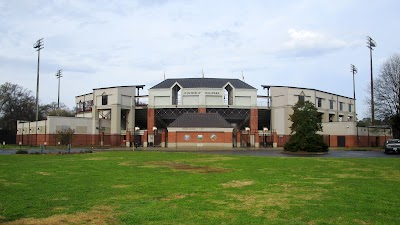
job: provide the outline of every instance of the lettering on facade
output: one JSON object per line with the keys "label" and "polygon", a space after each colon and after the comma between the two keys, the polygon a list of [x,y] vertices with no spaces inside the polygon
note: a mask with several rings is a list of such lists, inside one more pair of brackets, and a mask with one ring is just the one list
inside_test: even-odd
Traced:
{"label": "lettering on facade", "polygon": [[[199,95],[202,93],[199,91],[187,91],[182,93],[184,94],[182,95]],[[205,92],[205,95],[220,95],[220,92],[216,91],[213,91],[209,92]]]}
{"label": "lettering on facade", "polygon": [[205,92],[206,95],[220,95],[220,92]]}
{"label": "lettering on facade", "polygon": [[192,91],[189,91],[187,92],[182,93],[185,95],[200,95],[201,93],[202,92]]}

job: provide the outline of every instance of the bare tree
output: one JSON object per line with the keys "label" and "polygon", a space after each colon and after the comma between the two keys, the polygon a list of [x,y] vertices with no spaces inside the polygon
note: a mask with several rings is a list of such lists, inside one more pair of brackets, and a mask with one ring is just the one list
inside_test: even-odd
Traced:
{"label": "bare tree", "polygon": [[75,130],[70,128],[65,128],[67,129],[64,129],[56,131],[56,137],[58,141],[59,141],[61,145],[67,145],[72,143],[72,139],[75,132]]}
{"label": "bare tree", "polygon": [[73,117],[75,116],[75,112],[74,110],[70,110],[64,103],[60,103],[60,107],[58,109],[58,103],[56,102],[52,102],[52,103],[44,105],[43,104],[44,112],[47,116],[60,116],[69,117]]}
{"label": "bare tree", "polygon": [[381,120],[389,120],[393,130],[397,135],[400,130],[400,124],[396,122],[400,114],[400,54],[394,54],[389,58],[385,61],[381,67],[378,77],[374,81],[375,85],[374,87],[375,109],[376,116]]}
{"label": "bare tree", "polygon": [[[35,99],[30,91],[16,84],[8,83],[9,82],[0,85],[0,126],[2,130],[8,130],[9,134],[15,136],[16,130],[16,124],[17,120],[22,120],[33,121],[35,118]],[[15,140],[15,137],[12,138]]]}

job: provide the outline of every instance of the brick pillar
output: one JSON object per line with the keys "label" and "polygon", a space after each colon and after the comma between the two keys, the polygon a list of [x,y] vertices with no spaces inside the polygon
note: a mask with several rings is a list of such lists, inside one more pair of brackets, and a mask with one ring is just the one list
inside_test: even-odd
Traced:
{"label": "brick pillar", "polygon": [[148,145],[148,140],[147,142],[148,138],[148,134],[147,130],[144,131],[143,140],[143,147],[147,147]]}
{"label": "brick pillar", "polygon": [[241,147],[241,131],[237,131],[236,137],[236,141],[237,143],[236,144],[238,148]]}
{"label": "brick pillar", "polygon": [[163,147],[164,149],[165,145],[165,139],[167,130],[166,132],[166,130],[162,130],[161,135],[161,144],[160,142],[161,147]]}
{"label": "brick pillar", "polygon": [[104,144],[104,132],[101,132],[100,137],[100,141],[99,139],[100,143],[100,146],[103,146]]}
{"label": "brick pillar", "polygon": [[206,113],[206,108],[200,108],[199,106],[198,111],[198,113]]}
{"label": "brick pillar", "polygon": [[250,110],[250,134],[254,135],[254,143],[251,143],[251,145],[255,147],[259,147],[259,142],[258,125],[258,110],[257,108],[253,108],[251,109]]}
{"label": "brick pillar", "polygon": [[155,109],[153,108],[148,108],[147,121],[147,127],[146,142],[146,148],[148,145],[148,141],[152,141],[154,145],[154,137],[153,128],[155,125]]}
{"label": "brick pillar", "polygon": [[278,136],[276,132],[273,132],[273,146],[275,149],[278,145]]}
{"label": "brick pillar", "polygon": [[126,147],[129,147],[130,146],[131,138],[131,132],[130,131],[126,131],[126,142],[125,143]]}

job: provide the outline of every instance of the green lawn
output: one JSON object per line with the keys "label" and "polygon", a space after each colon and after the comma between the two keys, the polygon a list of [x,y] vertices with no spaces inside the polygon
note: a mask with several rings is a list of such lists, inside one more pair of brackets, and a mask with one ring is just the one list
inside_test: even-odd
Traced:
{"label": "green lawn", "polygon": [[0,155],[0,223],[11,224],[400,224],[400,158],[367,159],[256,157],[179,153],[145,152],[107,152],[88,154],[58,155]]}

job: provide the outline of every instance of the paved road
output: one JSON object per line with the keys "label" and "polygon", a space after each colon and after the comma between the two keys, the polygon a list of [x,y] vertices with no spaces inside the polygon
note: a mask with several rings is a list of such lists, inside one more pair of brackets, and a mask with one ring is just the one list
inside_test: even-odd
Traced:
{"label": "paved road", "polygon": [[188,151],[180,150],[174,150],[170,152],[186,152],[206,154],[214,154],[237,155],[253,156],[268,157],[313,157],[336,158],[400,158],[400,154],[386,154],[381,151],[364,151],[356,150],[358,151],[344,150],[331,150],[327,153],[317,154],[297,154],[285,153],[281,150],[271,150],[273,149],[266,150],[262,149],[256,150],[250,149],[252,150],[207,150],[203,151],[193,150]]}
{"label": "paved road", "polygon": [[[251,156],[270,157],[303,157],[344,158],[400,158],[400,154],[384,154],[383,151],[364,151],[356,150],[358,151],[346,150],[331,150],[327,153],[319,154],[291,154],[285,153],[281,150],[271,149],[251,149],[229,150],[174,150],[162,149],[140,148],[135,151],[149,151],[172,152],[185,152],[207,154],[214,154],[237,155]],[[42,151],[46,154],[51,153],[67,152],[67,150],[46,149]],[[83,152],[91,149],[76,148],[71,149],[71,153],[76,153]],[[16,150],[0,150],[0,154],[15,154]],[[27,150],[31,154],[40,153],[40,150],[30,149],[32,150]],[[116,151],[114,150],[94,149],[92,151]],[[131,151],[131,148],[123,148],[117,150],[124,151]]]}
{"label": "paved road", "polygon": [[253,156],[276,157],[322,157],[327,158],[325,157],[334,158],[332,157],[339,158],[400,158],[400,154],[392,154],[388,155],[383,153],[383,151],[361,151],[339,150],[331,150],[327,153],[319,154],[297,154],[283,153],[282,150],[241,150],[237,151],[207,151],[207,153],[214,154],[223,154],[242,155]]}
{"label": "paved road", "polygon": [[[41,153],[46,154],[67,153],[68,153],[68,149],[63,150],[55,149],[47,149],[42,151],[37,149],[24,149],[22,150],[27,150],[29,154],[41,154]],[[15,150],[9,149],[5,150],[0,150],[0,155],[6,155],[15,154],[17,149]],[[83,152],[90,149],[75,148],[77,149],[71,149],[70,152],[73,153],[78,153]]]}

